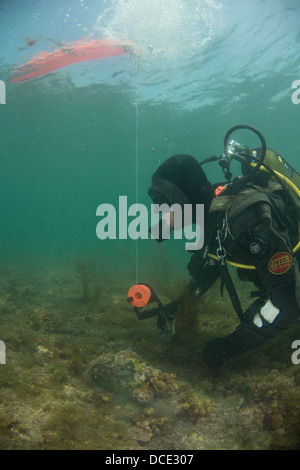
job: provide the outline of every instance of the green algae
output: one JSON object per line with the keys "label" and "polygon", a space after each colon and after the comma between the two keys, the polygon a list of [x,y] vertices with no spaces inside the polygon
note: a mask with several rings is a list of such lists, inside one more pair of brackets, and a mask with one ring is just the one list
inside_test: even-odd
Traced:
{"label": "green algae", "polygon": [[98,254],[97,259],[89,259],[85,262],[78,260],[75,265],[76,271],[77,277],[78,275],[80,290],[79,301],[86,305],[86,320],[89,321],[89,314],[95,311],[100,301],[103,294],[104,287],[104,283],[101,272],[101,267],[103,264],[102,257]]}
{"label": "green algae", "polygon": [[[138,321],[126,299],[128,284],[121,278],[117,288],[121,294],[109,295],[108,281],[102,279],[102,293],[89,315],[89,322],[86,317],[88,305],[78,299],[78,278],[71,272],[56,270],[48,278],[27,273],[10,271],[8,280],[2,276],[0,284],[0,296],[4,297],[5,313],[0,317],[1,337],[7,345],[7,364],[0,366],[0,449],[7,449],[299,449],[299,437],[300,369],[291,363],[291,341],[300,336],[299,324],[265,346],[234,359],[217,371],[209,370],[201,360],[201,351],[211,338],[228,334],[236,326],[237,321],[227,296],[220,298],[218,284],[199,301],[193,301],[188,295],[184,281],[180,282],[183,299],[179,312],[175,336],[158,339],[155,320]],[[170,300],[165,289],[161,296],[166,302]],[[160,295],[160,287],[158,283],[155,289]]]}
{"label": "green algae", "polygon": [[44,448],[53,449],[102,449],[109,448],[113,440],[119,439],[125,443],[127,434],[125,426],[121,425],[113,419],[101,414],[92,411],[87,415],[85,408],[72,403],[68,403],[54,406],[50,413],[45,420],[41,428],[44,444]]}

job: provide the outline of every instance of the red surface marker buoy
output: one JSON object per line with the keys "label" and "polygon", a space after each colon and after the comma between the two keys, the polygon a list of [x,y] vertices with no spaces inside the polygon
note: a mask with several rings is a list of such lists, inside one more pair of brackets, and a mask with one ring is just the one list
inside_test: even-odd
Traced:
{"label": "red surface marker buoy", "polygon": [[102,39],[97,39],[90,41],[80,41],[72,43],[67,43],[62,47],[52,52],[42,52],[32,60],[16,68],[13,72],[10,81],[14,83],[19,83],[34,78],[45,75],[56,70],[78,62],[93,60],[108,57],[123,55],[134,52],[134,47],[130,44],[124,45]]}

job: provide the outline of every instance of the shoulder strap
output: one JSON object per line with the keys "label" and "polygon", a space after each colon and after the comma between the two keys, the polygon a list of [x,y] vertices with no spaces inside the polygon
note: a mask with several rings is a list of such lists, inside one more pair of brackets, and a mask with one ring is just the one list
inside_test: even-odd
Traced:
{"label": "shoulder strap", "polygon": [[259,186],[255,185],[248,185],[237,195],[230,208],[229,216],[232,224],[238,216],[245,211],[251,206],[255,204],[260,202],[264,202],[270,205],[275,211],[280,213],[283,200],[279,193],[282,193],[282,188],[279,184],[270,182],[267,188],[263,188]]}

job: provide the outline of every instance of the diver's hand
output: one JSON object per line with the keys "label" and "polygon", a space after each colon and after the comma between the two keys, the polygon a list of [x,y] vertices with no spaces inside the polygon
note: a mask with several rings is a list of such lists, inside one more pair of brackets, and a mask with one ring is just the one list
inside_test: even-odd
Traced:
{"label": "diver's hand", "polygon": [[190,291],[191,295],[197,297],[201,297],[213,284],[220,276],[220,272],[218,264],[213,260],[209,259],[209,260],[204,259],[200,254],[196,253],[192,255],[190,262],[187,267],[192,277],[192,281],[190,284]]}
{"label": "diver's hand", "polygon": [[179,301],[177,300],[170,303],[163,307],[159,308],[159,311],[157,321],[157,326],[160,330],[164,331],[168,331],[170,330],[170,326],[174,324],[175,320],[175,314],[178,307]]}
{"label": "diver's hand", "polygon": [[191,296],[194,297],[199,297],[202,295],[202,291],[203,291],[202,287],[196,280],[192,278],[189,282],[189,291]]}
{"label": "diver's hand", "polygon": [[194,253],[191,257],[190,261],[187,266],[189,272],[192,278],[196,280],[201,276],[201,272],[203,268],[206,263],[206,260],[201,256],[197,253]]}

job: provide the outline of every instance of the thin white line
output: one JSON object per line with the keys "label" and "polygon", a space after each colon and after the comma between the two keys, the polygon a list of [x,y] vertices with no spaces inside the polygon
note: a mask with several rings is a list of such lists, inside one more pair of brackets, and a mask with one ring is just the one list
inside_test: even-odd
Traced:
{"label": "thin white line", "polygon": [[[138,203],[139,189],[139,107],[138,84],[138,62],[139,58],[137,56],[136,61],[136,156],[135,160],[136,170],[135,174],[136,182],[136,189],[135,194],[136,204]],[[137,238],[135,247],[136,267],[136,284],[138,284],[139,276],[138,258],[139,258],[138,244],[138,240]]]}

